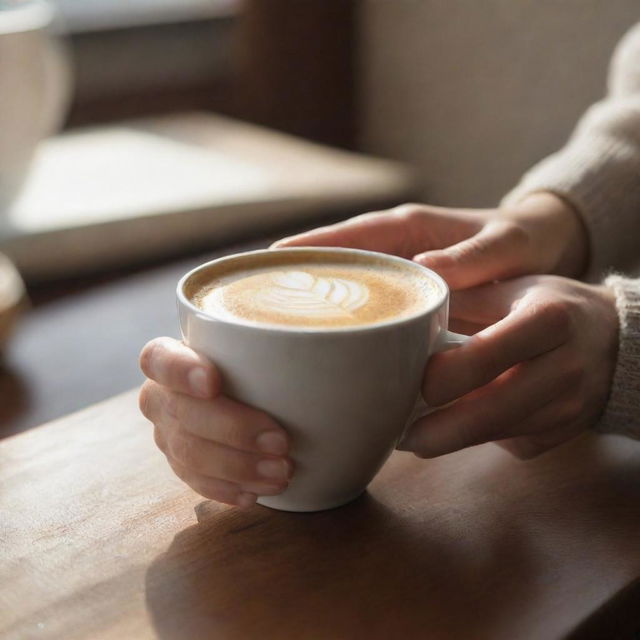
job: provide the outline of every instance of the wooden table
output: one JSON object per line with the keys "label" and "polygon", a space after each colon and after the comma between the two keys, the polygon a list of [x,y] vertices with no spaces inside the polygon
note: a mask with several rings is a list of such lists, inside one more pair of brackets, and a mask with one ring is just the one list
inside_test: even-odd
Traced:
{"label": "wooden table", "polygon": [[519,463],[494,445],[485,445],[427,462],[396,452],[362,498],[344,508],[315,514],[290,514],[259,507],[243,512],[202,499],[175,479],[152,441],[150,425],[138,414],[135,392],[130,392],[76,414],[0,442],[0,636],[3,640],[46,639],[285,639],[341,640],[410,638],[492,640],[576,638],[634,638],[639,589],[629,589],[640,575],[640,444],[623,438],[586,436],[533,461]]}

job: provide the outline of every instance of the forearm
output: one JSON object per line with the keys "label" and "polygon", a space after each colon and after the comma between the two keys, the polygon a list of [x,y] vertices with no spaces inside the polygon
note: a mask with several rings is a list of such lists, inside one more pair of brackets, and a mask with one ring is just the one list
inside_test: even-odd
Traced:
{"label": "forearm", "polygon": [[547,192],[555,194],[564,201],[581,217],[588,236],[588,277],[595,279],[612,267],[619,269],[629,268],[637,253],[637,239],[640,230],[640,25],[631,31],[620,45],[612,62],[610,76],[610,91],[607,98],[590,109],[582,119],[565,147],[530,170],[515,189],[503,200],[503,206],[509,208],[516,206],[532,194]]}

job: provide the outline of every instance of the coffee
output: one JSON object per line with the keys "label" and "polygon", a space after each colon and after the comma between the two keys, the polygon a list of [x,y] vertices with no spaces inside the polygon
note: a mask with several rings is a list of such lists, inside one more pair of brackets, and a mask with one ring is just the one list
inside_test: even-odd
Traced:
{"label": "coffee", "polygon": [[215,317],[272,325],[311,328],[336,328],[369,325],[416,315],[442,297],[439,285],[427,275],[410,266],[405,267],[389,260],[333,255],[322,252],[305,251],[299,255],[281,254],[262,254],[258,261],[249,256],[234,264],[202,273],[185,287],[186,296],[201,310]]}

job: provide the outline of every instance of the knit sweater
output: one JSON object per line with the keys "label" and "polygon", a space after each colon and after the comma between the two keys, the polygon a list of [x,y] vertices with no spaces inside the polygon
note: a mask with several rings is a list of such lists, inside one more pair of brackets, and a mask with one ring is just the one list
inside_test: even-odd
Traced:
{"label": "knit sweater", "polygon": [[617,46],[610,65],[607,97],[588,110],[579,122],[564,148],[540,162],[525,174],[518,186],[505,197],[503,204],[514,203],[535,192],[545,191],[554,193],[571,203],[582,217],[589,237],[590,255],[587,277],[590,281],[602,281],[615,292],[619,322],[619,346],[615,373],[607,405],[596,428],[601,431],[621,433],[640,439],[640,278],[609,275],[616,272],[630,275],[638,268],[640,261],[640,22],[628,32]]}

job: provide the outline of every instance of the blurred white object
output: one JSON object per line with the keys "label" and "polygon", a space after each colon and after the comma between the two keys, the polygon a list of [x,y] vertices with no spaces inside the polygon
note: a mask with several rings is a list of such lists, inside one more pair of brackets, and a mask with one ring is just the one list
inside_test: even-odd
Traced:
{"label": "blurred white object", "polygon": [[129,0],[125,2],[118,0],[53,0],[59,8],[67,26],[71,32],[75,33],[132,27],[136,25],[145,26],[150,25],[208,19],[233,15],[239,10],[240,0]]}
{"label": "blurred white object", "polygon": [[33,153],[39,141],[54,132],[59,126],[66,107],[70,88],[70,74],[65,53],[52,28],[55,16],[53,7],[44,0],[28,0],[8,2],[0,0],[0,234],[8,232],[8,223],[5,214],[9,204],[19,190],[28,170]]}
{"label": "blurred white object", "polygon": [[206,113],[182,113],[64,132],[40,144],[27,183],[8,211],[12,234],[0,239],[0,250],[13,260],[27,282],[43,281],[134,264],[213,246],[260,234],[273,234],[278,227],[308,224],[339,214],[362,212],[413,198],[415,178],[405,165],[326,147],[243,122]]}

